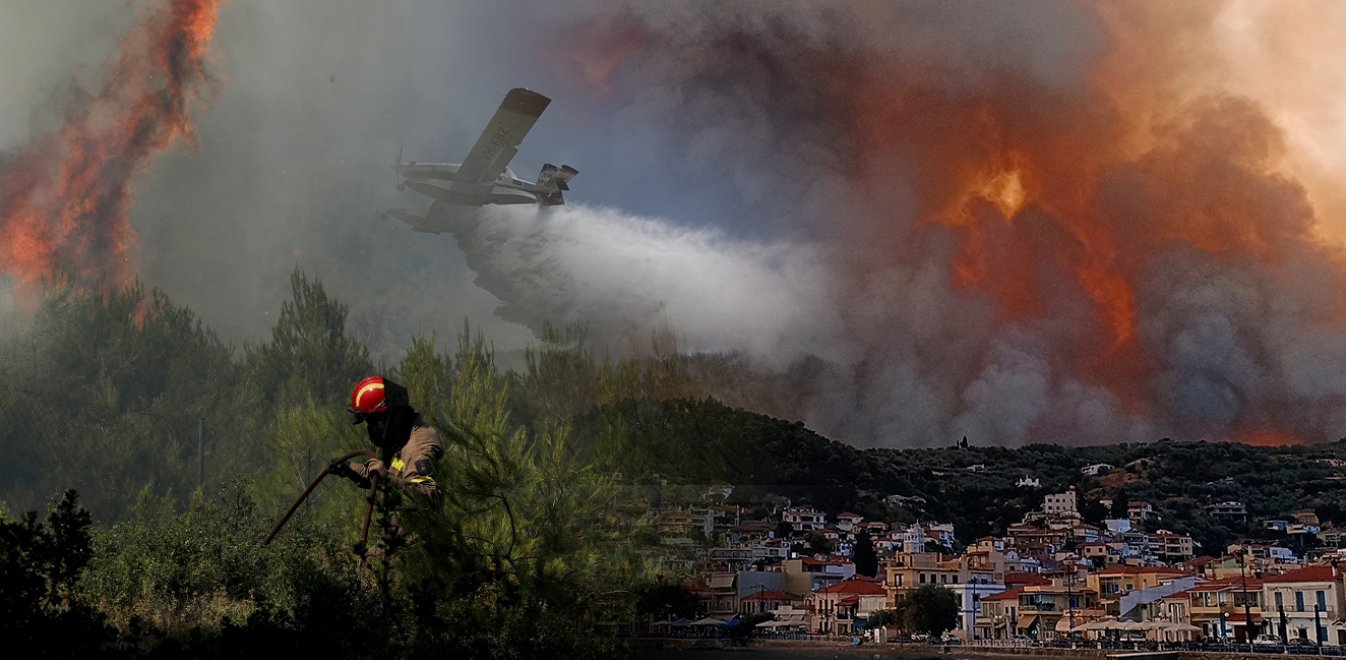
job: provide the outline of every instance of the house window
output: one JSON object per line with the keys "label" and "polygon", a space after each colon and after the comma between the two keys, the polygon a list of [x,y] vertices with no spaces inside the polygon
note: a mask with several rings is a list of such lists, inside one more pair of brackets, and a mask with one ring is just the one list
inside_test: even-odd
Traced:
{"label": "house window", "polygon": [[926,576],[924,573],[920,573],[919,576],[919,583],[921,584],[925,584],[926,582]]}
{"label": "house window", "polygon": [[1320,590],[1316,592],[1316,598],[1318,609],[1322,611],[1327,611],[1325,595],[1325,591]]}
{"label": "house window", "polygon": [[1283,608],[1283,593],[1278,591],[1275,594],[1275,603],[1278,610]]}
{"label": "house window", "polygon": [[1304,592],[1300,591],[1296,591],[1295,594],[1296,603],[1296,607],[1297,611],[1302,612],[1305,610],[1304,605]]}

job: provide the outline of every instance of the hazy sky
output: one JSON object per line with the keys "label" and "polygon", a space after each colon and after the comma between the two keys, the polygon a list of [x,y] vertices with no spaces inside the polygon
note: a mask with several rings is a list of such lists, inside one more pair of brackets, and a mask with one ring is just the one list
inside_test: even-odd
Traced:
{"label": "hazy sky", "polygon": [[[822,2],[380,2],[231,0],[222,6],[207,64],[212,79],[195,105],[196,148],[176,142],[133,187],[141,278],[190,306],[231,342],[256,339],[271,326],[297,265],[351,305],[355,330],[382,354],[393,355],[419,330],[451,340],[467,316],[505,349],[524,345],[543,322],[586,321],[598,341],[620,352],[642,346],[651,329],[671,324],[692,350],[739,350],[764,371],[782,370],[813,354],[839,368],[777,413],[857,444],[940,445],[967,434],[984,443],[1091,442],[1180,437],[1313,440],[1346,436],[1346,322],[1341,283],[1343,97],[1339,36],[1346,13],[1337,3]],[[0,3],[0,162],[50,133],[103,77],[147,0],[130,3]],[[428,206],[427,198],[394,190],[393,159],[457,162],[464,155],[506,91],[520,85],[553,98],[511,166],[519,176],[534,177],[543,162],[568,163],[580,170],[562,210],[505,209],[460,236],[427,236],[375,218],[390,206]]]}

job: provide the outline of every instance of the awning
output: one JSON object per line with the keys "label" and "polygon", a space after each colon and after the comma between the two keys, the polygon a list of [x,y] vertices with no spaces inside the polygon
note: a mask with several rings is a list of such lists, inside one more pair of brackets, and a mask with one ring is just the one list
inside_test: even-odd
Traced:
{"label": "awning", "polygon": [[691,623],[692,626],[727,626],[726,622],[721,620],[709,617],[707,617]]}
{"label": "awning", "polygon": [[721,575],[711,577],[708,584],[709,588],[713,590],[718,589],[729,589],[733,588],[736,575]]}
{"label": "awning", "polygon": [[1021,630],[1025,630],[1030,628],[1034,625],[1038,618],[1038,615],[1034,614],[1020,614],[1017,620],[1016,629]]}

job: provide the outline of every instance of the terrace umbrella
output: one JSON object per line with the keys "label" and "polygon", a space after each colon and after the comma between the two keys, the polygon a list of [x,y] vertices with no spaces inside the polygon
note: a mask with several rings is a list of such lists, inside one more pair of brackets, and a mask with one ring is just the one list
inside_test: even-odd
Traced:
{"label": "terrace umbrella", "polygon": [[1185,637],[1190,640],[1192,633],[1200,633],[1203,629],[1200,627],[1184,623],[1169,623],[1164,625],[1162,629],[1167,633],[1173,633],[1175,637],[1175,641],[1180,641]]}

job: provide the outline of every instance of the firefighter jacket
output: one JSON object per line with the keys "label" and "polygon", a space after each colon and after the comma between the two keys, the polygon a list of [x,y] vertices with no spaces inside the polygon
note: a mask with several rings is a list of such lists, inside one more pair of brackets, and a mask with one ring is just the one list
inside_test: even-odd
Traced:
{"label": "firefighter jacket", "polygon": [[[443,452],[442,445],[435,430],[418,417],[413,425],[408,441],[397,451],[387,468],[385,473],[393,485],[423,494],[429,502],[436,503],[440,501],[438,486],[432,475],[434,462]],[[382,464],[376,458],[365,464],[351,464],[350,468],[354,474],[353,480],[362,488],[370,488],[370,464]]]}

